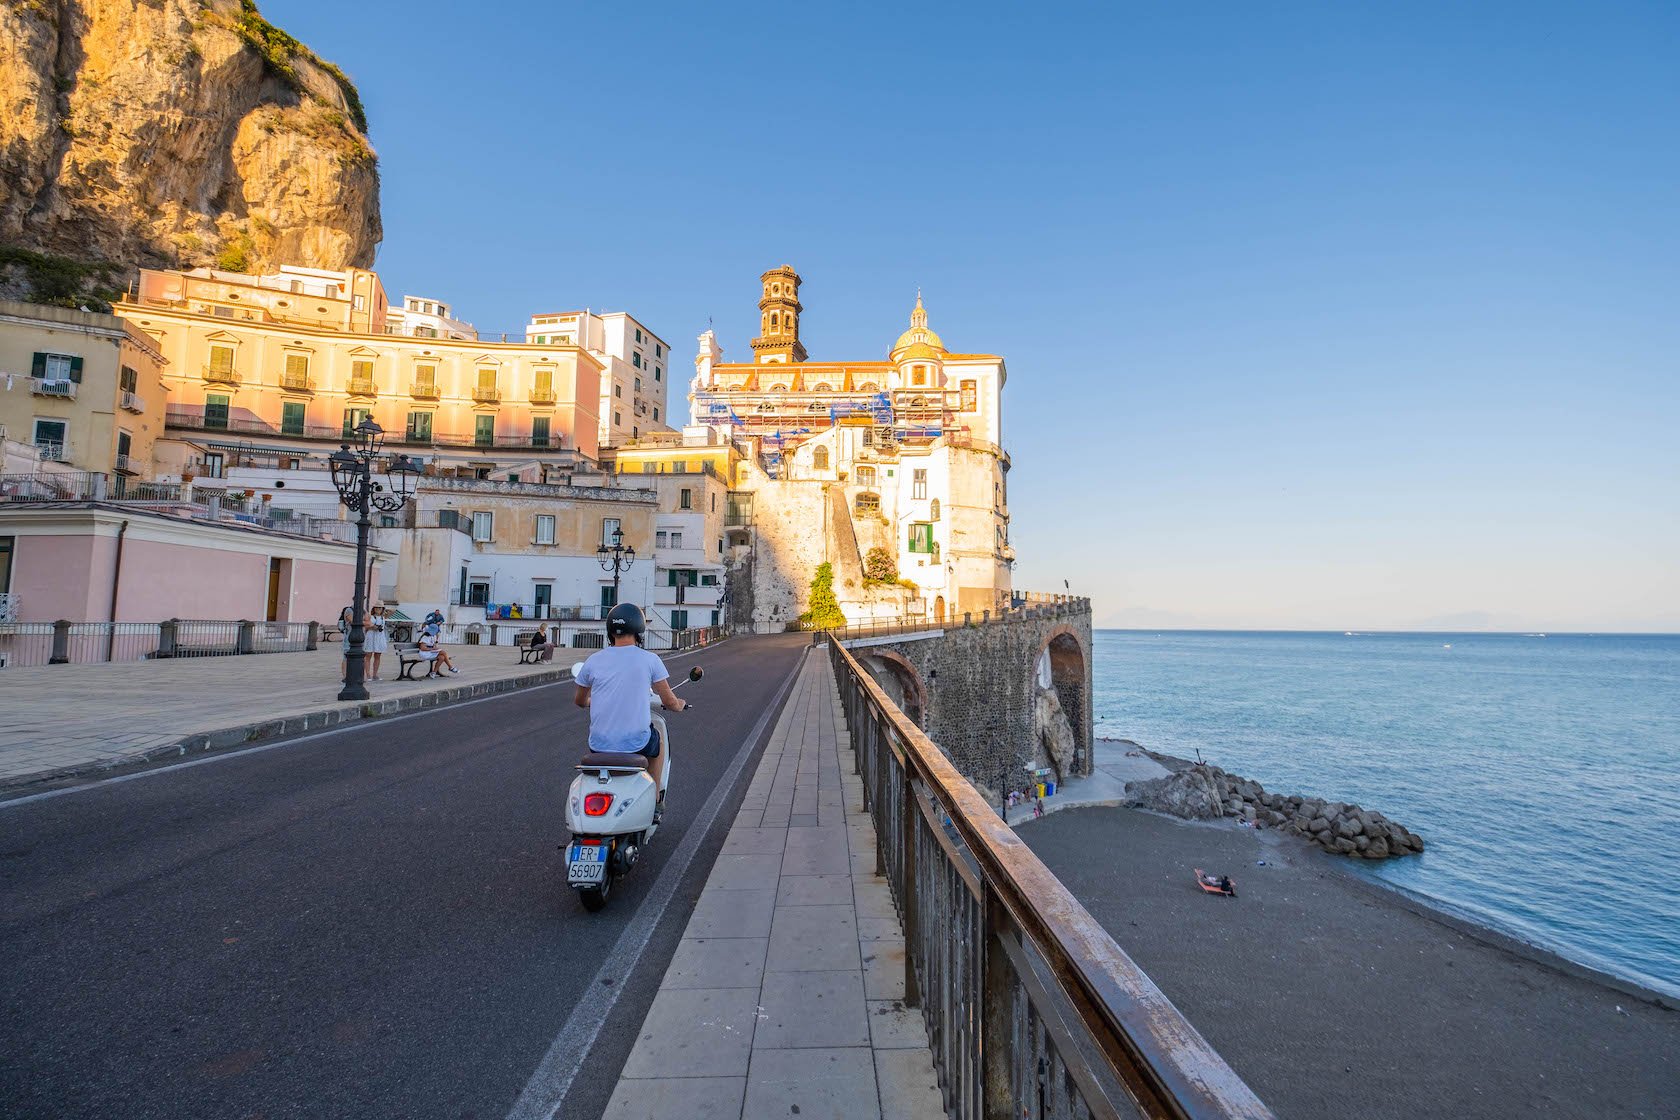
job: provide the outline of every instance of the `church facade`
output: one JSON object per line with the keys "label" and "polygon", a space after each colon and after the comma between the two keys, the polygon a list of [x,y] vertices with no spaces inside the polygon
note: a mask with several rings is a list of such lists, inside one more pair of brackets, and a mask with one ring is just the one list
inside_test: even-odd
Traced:
{"label": "church facade", "polygon": [[729,544],[737,569],[732,582],[736,620],[768,628],[796,619],[805,608],[811,575],[821,562],[833,565],[835,590],[849,622],[920,617],[938,622],[1009,604],[1013,561],[1007,499],[1008,456],[1002,446],[1001,393],[1008,373],[1002,356],[951,352],[930,325],[919,294],[907,328],[880,360],[812,361],[800,339],[802,278],[786,264],[761,275],[760,334],[751,341],[752,362],[727,363],[713,331],[701,334],[690,396],[693,423],[714,429],[744,450],[732,483]]}

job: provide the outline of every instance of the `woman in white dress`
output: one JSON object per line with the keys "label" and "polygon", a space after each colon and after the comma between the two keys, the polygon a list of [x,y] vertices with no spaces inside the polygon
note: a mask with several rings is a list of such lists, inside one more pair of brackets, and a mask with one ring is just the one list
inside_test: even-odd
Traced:
{"label": "woman in white dress", "polygon": [[385,605],[381,602],[375,602],[365,626],[364,650],[369,660],[369,669],[366,679],[372,681],[380,681],[379,672],[383,652],[387,651],[388,643],[386,627]]}

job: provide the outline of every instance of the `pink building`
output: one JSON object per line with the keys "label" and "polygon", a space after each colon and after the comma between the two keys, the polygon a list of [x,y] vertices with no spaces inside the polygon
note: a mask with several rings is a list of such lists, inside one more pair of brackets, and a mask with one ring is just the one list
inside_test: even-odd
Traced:
{"label": "pink building", "polygon": [[[356,551],[353,545],[270,530],[235,521],[212,521],[113,501],[0,503],[0,590],[15,622],[159,622],[173,618],[288,622],[331,621],[352,601]],[[370,590],[379,586],[376,570],[369,582]]]}

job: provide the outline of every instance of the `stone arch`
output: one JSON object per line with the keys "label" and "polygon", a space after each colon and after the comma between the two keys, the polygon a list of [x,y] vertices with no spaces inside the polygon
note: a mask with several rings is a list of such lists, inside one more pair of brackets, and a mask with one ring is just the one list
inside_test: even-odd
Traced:
{"label": "stone arch", "polygon": [[918,727],[923,727],[927,708],[926,690],[920,675],[912,663],[902,655],[890,649],[878,646],[854,651],[860,663],[883,690]]}
{"label": "stone arch", "polygon": [[[1029,668],[1035,696],[1041,688],[1054,695],[1055,705],[1046,705],[1065,716],[1073,737],[1072,773],[1090,773],[1092,764],[1091,724],[1087,691],[1087,654],[1077,632],[1067,624],[1058,624],[1050,630],[1036,652]],[[1042,727],[1038,729],[1042,742],[1048,731]]]}

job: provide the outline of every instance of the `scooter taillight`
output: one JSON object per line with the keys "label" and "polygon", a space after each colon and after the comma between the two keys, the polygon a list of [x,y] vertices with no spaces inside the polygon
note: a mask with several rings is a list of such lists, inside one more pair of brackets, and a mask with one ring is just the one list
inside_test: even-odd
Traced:
{"label": "scooter taillight", "polygon": [[595,817],[604,816],[613,802],[613,795],[609,793],[597,792],[587,793],[584,798],[583,805],[585,815]]}

